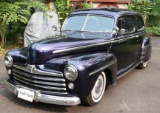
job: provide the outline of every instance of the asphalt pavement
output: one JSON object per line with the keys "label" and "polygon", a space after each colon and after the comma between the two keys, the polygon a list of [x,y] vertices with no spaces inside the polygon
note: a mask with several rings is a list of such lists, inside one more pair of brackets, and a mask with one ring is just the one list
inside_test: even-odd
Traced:
{"label": "asphalt pavement", "polygon": [[[122,78],[118,80],[116,86],[109,86],[108,90],[106,90],[106,91],[101,102],[95,106],[89,107],[82,105],[67,107],[69,106],[61,106],[49,104],[41,103],[37,103],[35,102],[31,103],[24,100],[19,99],[13,94],[7,90],[2,87],[0,82],[0,112],[3,113],[160,113],[160,72],[160,37],[152,37],[153,51],[152,56],[146,68],[141,70],[139,69],[135,69]],[[2,57],[0,57],[0,80],[6,76],[7,76],[6,71],[4,65],[4,61]]]}

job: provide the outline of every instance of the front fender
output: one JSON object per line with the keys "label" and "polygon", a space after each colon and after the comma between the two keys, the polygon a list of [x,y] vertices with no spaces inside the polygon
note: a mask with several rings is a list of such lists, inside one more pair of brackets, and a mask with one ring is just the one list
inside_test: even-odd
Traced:
{"label": "front fender", "polygon": [[[113,70],[113,80],[115,83],[116,79],[116,64],[115,66],[116,59],[114,55],[110,53],[102,52],[98,52],[100,53],[89,53],[79,54],[68,56],[63,57],[59,58],[54,58],[54,59],[47,62],[45,63],[48,64],[52,64],[52,63],[58,67],[60,71],[64,72],[63,71],[66,65],[72,65],[76,67],[78,71],[78,78],[73,82],[66,79],[66,84],[73,83],[75,87],[75,89],[79,97],[82,98],[86,97],[91,91],[94,85],[96,80],[97,80],[99,74],[103,71],[107,69],[110,69],[112,72]],[[69,91],[69,88],[68,89]]]}
{"label": "front fender", "polygon": [[13,59],[13,62],[14,64],[23,65],[27,63],[27,58],[28,50],[25,46],[24,48],[20,48],[12,50],[7,53],[6,54],[6,55],[10,55]]}

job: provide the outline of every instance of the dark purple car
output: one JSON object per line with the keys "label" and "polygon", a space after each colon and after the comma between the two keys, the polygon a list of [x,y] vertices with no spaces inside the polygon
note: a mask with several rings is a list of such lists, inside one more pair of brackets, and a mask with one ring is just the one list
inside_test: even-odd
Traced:
{"label": "dark purple car", "polygon": [[12,92],[20,98],[31,102],[34,101],[62,105],[77,105],[82,102],[88,105],[92,105],[96,104],[101,100],[106,88],[109,84],[113,85],[116,84],[117,80],[130,71],[137,67],[140,68],[144,68],[147,66],[147,62],[151,56],[151,43],[150,38],[146,36],[144,24],[142,17],[139,13],[120,9],[90,9],[86,10],[81,10],[71,13],[66,19],[63,25],[59,36],[51,37],[31,44],[27,47],[13,50],[9,52],[5,55],[5,64],[9,77],[2,81],[3,86]]}

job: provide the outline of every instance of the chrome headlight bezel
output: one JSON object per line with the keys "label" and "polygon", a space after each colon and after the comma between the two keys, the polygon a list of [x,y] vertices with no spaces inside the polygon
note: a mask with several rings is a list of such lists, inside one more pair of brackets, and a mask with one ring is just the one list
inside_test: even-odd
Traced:
{"label": "chrome headlight bezel", "polygon": [[67,79],[71,81],[75,81],[76,80],[78,76],[78,72],[76,68],[72,65],[67,65],[64,69],[64,74]]}
{"label": "chrome headlight bezel", "polygon": [[13,66],[13,59],[10,55],[6,55],[5,58],[4,57],[6,67],[10,67],[9,68]]}

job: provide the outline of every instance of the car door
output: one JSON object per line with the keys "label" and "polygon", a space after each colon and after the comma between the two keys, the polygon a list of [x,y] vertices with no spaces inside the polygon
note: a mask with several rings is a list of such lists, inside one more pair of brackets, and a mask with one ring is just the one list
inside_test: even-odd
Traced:
{"label": "car door", "polygon": [[126,15],[128,16],[123,16],[118,19],[117,26],[119,28],[119,32],[116,38],[116,39],[115,43],[113,43],[111,51],[116,55],[117,60],[117,64],[118,76],[125,72],[126,70],[130,68],[135,64],[136,64],[137,60],[138,54],[140,50],[141,45],[140,45],[138,37],[136,34],[135,23],[134,17],[130,15]]}

